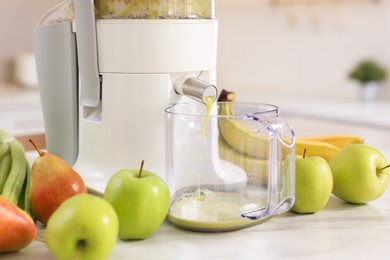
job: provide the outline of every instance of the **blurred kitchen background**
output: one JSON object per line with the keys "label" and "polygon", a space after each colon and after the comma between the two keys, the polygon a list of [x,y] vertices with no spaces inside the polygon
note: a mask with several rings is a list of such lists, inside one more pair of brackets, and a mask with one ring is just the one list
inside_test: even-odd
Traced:
{"label": "blurred kitchen background", "polygon": [[[340,122],[360,123],[384,129],[390,129],[390,80],[381,82],[378,95],[375,101],[365,104],[359,99],[361,88],[358,83],[349,79],[348,74],[359,61],[368,58],[374,60],[390,71],[390,0],[216,0],[216,15],[219,21],[218,71],[217,76],[219,89],[228,89],[236,92],[238,99],[252,101],[271,103],[281,106],[283,112],[292,114],[336,120]],[[49,8],[63,1],[59,0],[0,0],[0,128],[5,128],[17,135],[39,132],[43,131],[43,125],[33,68],[33,31],[42,16]]]}
{"label": "blurred kitchen background", "polygon": [[[217,0],[217,16],[220,22],[218,73],[219,84],[226,87],[260,89],[265,93],[280,95],[304,95],[315,98],[345,99],[352,100],[357,97],[359,89],[356,83],[349,80],[346,74],[362,59],[371,58],[390,69],[390,0],[375,1],[363,0]],[[390,81],[384,83],[381,89],[380,99],[390,101]]]}

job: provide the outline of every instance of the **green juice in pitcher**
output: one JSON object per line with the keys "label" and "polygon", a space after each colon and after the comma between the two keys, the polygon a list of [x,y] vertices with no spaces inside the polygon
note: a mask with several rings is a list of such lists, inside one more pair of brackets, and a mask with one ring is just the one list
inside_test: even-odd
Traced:
{"label": "green juice in pitcher", "polygon": [[199,190],[191,193],[184,193],[172,203],[168,217],[171,222],[179,227],[191,230],[204,231],[226,231],[233,230],[257,224],[265,219],[259,220],[250,220],[242,217],[243,213],[264,209],[263,205],[266,203],[257,196],[253,196],[246,194],[230,192],[216,192],[205,189],[201,189],[199,198]]}

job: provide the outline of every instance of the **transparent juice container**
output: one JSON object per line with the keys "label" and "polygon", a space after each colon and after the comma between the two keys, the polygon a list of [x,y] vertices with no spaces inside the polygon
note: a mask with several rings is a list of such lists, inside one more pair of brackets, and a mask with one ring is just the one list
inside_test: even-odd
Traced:
{"label": "transparent juice container", "polygon": [[214,104],[209,115],[205,115],[206,110],[195,110],[192,105],[185,103],[176,104],[166,109],[166,154],[167,180],[171,194],[171,203],[168,218],[173,224],[186,229],[204,231],[222,231],[233,230],[257,224],[277,214],[285,212],[291,208],[294,202],[295,188],[295,136],[293,131],[280,115],[278,108],[272,105],[263,104],[227,102]]}
{"label": "transparent juice container", "polygon": [[[95,17],[100,20],[117,19],[215,19],[215,0],[93,0],[84,0],[87,1],[93,1],[95,9]],[[41,25],[54,24],[73,20],[75,16],[74,5],[73,0],[65,0],[65,1],[48,10],[39,23]]]}
{"label": "transparent juice container", "polygon": [[97,17],[99,19],[210,19],[214,18],[214,0],[137,0],[133,1],[125,0],[95,0],[95,5]]}

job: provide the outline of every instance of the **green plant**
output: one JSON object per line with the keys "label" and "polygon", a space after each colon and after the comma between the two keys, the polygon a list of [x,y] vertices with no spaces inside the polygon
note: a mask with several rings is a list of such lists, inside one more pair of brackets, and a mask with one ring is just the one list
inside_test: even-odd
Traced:
{"label": "green plant", "polygon": [[362,85],[371,81],[381,82],[382,81],[386,80],[387,76],[387,72],[386,69],[376,62],[372,60],[368,59],[360,62],[356,65],[349,74],[349,78],[357,81],[361,83]]}

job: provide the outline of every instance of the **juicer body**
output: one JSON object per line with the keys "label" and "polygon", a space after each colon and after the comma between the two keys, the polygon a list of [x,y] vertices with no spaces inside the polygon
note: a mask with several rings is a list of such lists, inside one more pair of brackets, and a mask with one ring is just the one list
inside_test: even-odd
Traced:
{"label": "juicer body", "polygon": [[96,76],[92,83],[82,70],[86,68],[94,73],[94,64],[86,63],[83,57],[82,38],[78,30],[84,30],[73,21],[38,27],[35,33],[37,72],[44,118],[47,146],[48,151],[58,155],[79,172],[88,186],[102,192],[113,173],[124,168],[138,168],[142,160],[145,160],[145,169],[154,172],[165,180],[165,153],[164,108],[177,101],[194,102],[194,107],[202,105],[182,95],[177,87],[187,78],[194,77],[211,84],[216,84],[217,21],[213,19],[195,20],[99,20],[95,21],[96,31]]}

